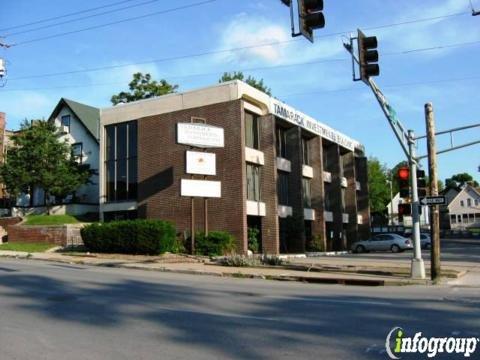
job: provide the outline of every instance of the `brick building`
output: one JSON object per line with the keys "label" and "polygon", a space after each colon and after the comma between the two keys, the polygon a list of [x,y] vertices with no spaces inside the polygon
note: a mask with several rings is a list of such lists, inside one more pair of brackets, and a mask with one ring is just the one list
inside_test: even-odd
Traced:
{"label": "brick building", "polygon": [[[208,199],[208,226],[210,230],[227,230],[236,237],[238,252],[247,252],[247,227],[258,227],[262,251],[270,253],[305,252],[313,238],[321,241],[328,251],[346,249],[351,242],[369,236],[369,217],[367,179],[367,166],[363,145],[239,80],[201,89],[124,104],[101,110],[100,153],[100,215],[105,221],[121,218],[156,218],[174,221],[179,233],[186,233],[190,230],[191,198],[180,196],[180,179],[189,179],[185,167],[187,146],[176,143],[176,123],[191,122],[192,117],[204,118],[207,123],[224,129],[224,147],[207,150],[216,154],[216,175],[208,179],[221,181],[221,198]],[[202,230],[204,226],[204,201],[198,197],[194,202],[196,230]]]}

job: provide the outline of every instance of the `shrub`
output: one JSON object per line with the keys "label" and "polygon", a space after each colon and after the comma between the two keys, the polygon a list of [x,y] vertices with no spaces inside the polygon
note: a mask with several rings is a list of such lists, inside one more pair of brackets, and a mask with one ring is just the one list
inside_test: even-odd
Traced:
{"label": "shrub", "polygon": [[307,244],[307,251],[314,252],[324,252],[325,250],[324,243],[320,235],[316,235],[318,236],[313,237],[311,241]]}
{"label": "shrub", "polygon": [[234,251],[235,249],[235,239],[232,235],[227,232],[221,231],[210,231],[207,236],[202,232],[196,233],[195,238],[195,252],[197,255],[216,256],[220,256],[225,255]]}
{"label": "shrub", "polygon": [[258,253],[259,249],[258,234],[259,236],[259,229],[255,228],[249,227],[247,231],[248,231],[248,249],[254,253]]}
{"label": "shrub", "polygon": [[271,256],[264,254],[261,259],[262,264],[267,265],[276,266],[283,265],[287,263],[288,262],[284,260],[277,256],[271,255],[273,256]]}
{"label": "shrub", "polygon": [[154,220],[129,220],[125,221],[117,221],[106,223],[95,223],[84,227],[81,231],[82,238],[86,249],[93,252],[156,255],[169,251],[172,252],[176,250],[175,241],[175,229],[172,223],[166,221]]}
{"label": "shrub", "polygon": [[258,266],[260,263],[257,259],[253,258],[246,257],[241,255],[234,255],[232,256],[227,256],[218,260],[218,263],[223,266],[240,267],[249,267]]}

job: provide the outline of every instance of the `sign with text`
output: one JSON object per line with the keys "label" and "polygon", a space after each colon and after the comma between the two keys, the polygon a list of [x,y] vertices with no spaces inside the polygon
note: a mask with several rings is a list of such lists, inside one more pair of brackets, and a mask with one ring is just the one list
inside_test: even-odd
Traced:
{"label": "sign with text", "polygon": [[363,149],[363,145],[343,134],[312,118],[277,100],[272,100],[271,106],[271,110],[274,115],[286,120],[322,137],[340,145],[341,146],[352,151],[356,148]]}
{"label": "sign with text", "polygon": [[428,205],[430,206],[435,205],[445,205],[446,203],[446,198],[443,196],[429,196],[431,197],[426,197],[421,199],[420,202],[421,205]]}
{"label": "sign with text", "polygon": [[221,198],[221,182],[219,181],[200,180],[186,179],[181,179],[181,196],[193,197],[216,198]]}
{"label": "sign with text", "polygon": [[191,151],[186,151],[186,174],[212,175],[216,175],[216,156],[214,153],[210,153]]}
{"label": "sign with text", "polygon": [[189,145],[194,147],[207,148],[224,148],[224,129],[219,127],[209,125],[201,123],[177,123],[177,143],[180,144]]}

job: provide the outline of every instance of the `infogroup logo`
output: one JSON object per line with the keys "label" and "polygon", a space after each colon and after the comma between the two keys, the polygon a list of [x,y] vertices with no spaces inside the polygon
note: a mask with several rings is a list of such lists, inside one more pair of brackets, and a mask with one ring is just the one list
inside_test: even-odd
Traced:
{"label": "infogroup logo", "polygon": [[391,359],[401,359],[401,355],[410,353],[427,354],[428,358],[433,358],[439,354],[447,353],[448,354],[460,354],[464,357],[468,358],[475,352],[480,339],[473,337],[464,338],[454,337],[431,337],[429,338],[422,336],[422,332],[416,332],[413,337],[407,337],[404,330],[399,327],[394,327],[388,334],[386,338],[385,348],[387,353]]}

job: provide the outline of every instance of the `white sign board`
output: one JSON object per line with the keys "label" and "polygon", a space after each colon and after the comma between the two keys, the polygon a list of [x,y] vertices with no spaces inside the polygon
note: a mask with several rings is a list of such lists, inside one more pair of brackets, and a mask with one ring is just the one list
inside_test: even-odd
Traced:
{"label": "white sign board", "polygon": [[446,203],[446,198],[443,196],[429,196],[431,197],[426,197],[421,199],[420,201],[421,205],[427,205],[431,206],[436,205],[445,205]]}
{"label": "white sign board", "polygon": [[319,122],[312,118],[277,100],[272,100],[271,105],[271,112],[275,115],[289,122],[297,125],[311,132],[340,145],[341,146],[352,151],[356,148],[363,149],[363,145],[343,134],[335,130],[324,124]]}
{"label": "white sign board", "polygon": [[177,123],[177,143],[202,148],[224,148],[224,129],[222,128],[200,123]]}
{"label": "white sign board", "polygon": [[181,196],[194,197],[217,198],[221,197],[221,181],[196,180],[186,179],[181,179]]}
{"label": "white sign board", "polygon": [[214,153],[210,153],[191,151],[186,151],[186,174],[212,175],[216,175],[216,156]]}

